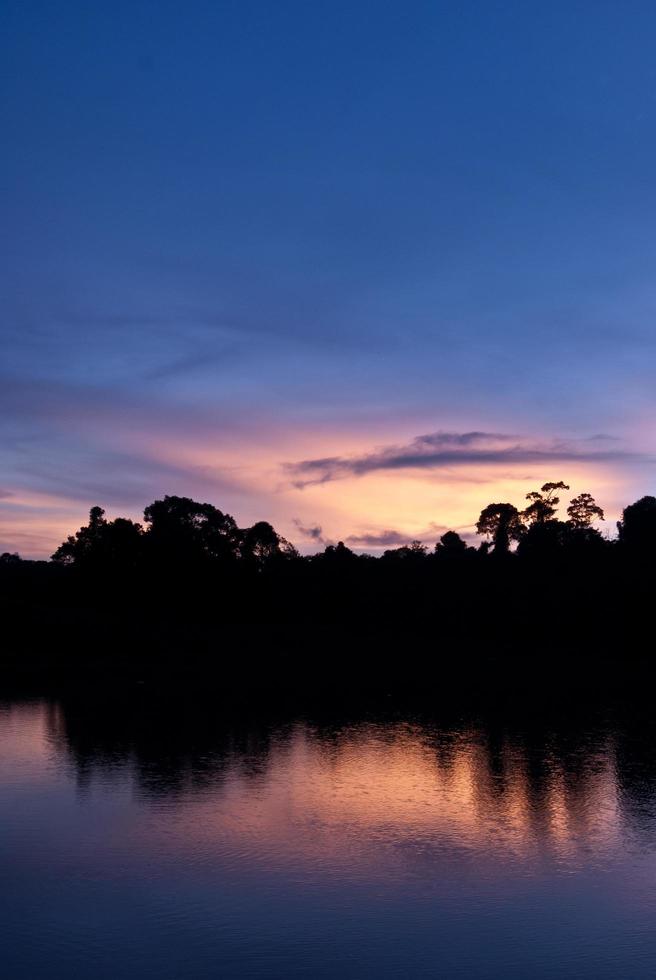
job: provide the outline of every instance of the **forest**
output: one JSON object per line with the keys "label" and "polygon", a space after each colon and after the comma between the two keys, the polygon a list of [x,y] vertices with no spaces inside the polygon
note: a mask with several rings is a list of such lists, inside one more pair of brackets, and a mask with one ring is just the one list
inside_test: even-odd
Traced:
{"label": "forest", "polygon": [[143,524],[121,517],[109,521],[101,507],[92,507],[88,523],[64,541],[48,561],[28,561],[8,552],[0,556],[0,605],[6,634],[1,669],[60,670],[92,664],[135,670],[207,671],[254,677],[265,684],[292,674],[295,680],[351,676],[384,678],[388,685],[418,668],[422,674],[505,657],[520,658],[524,664],[588,662],[591,657],[649,658],[656,549],[656,497],[646,496],[624,508],[615,534],[601,533],[604,512],[589,492],[564,500],[568,485],[558,480],[528,493],[522,511],[509,503],[489,503],[475,522],[479,542],[470,544],[454,531],[446,531],[431,549],[419,540],[384,552],[380,557],[356,553],[340,542],[326,546],[320,553],[303,556],[265,520],[244,529],[214,505],[169,495],[145,507]]}

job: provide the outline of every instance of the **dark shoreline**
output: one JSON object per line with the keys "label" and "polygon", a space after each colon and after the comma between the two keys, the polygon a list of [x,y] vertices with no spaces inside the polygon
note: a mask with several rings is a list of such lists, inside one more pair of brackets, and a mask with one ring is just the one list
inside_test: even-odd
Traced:
{"label": "dark shoreline", "polygon": [[510,643],[482,651],[451,642],[441,652],[420,647],[417,635],[412,637],[405,655],[390,654],[390,637],[354,635],[342,640],[338,654],[325,632],[323,642],[285,643],[282,629],[272,636],[268,631],[266,657],[256,645],[245,645],[235,657],[236,634],[225,638],[216,648],[181,643],[147,652],[124,643],[121,649],[22,648],[0,657],[0,694],[55,695],[64,692],[79,692],[94,697],[134,694],[158,697],[176,695],[228,707],[281,705],[299,708],[327,705],[365,706],[392,705],[429,706],[485,704],[514,711],[518,702],[529,712],[539,705],[562,705],[569,709],[591,701],[647,701],[652,698],[656,672],[652,655],[597,647],[553,650],[548,646],[519,647]]}

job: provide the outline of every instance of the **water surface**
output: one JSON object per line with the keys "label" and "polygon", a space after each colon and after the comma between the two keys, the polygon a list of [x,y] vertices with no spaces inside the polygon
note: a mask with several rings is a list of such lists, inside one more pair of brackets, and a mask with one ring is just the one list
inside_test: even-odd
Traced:
{"label": "water surface", "polygon": [[501,723],[498,718],[383,717],[250,719],[206,707],[91,704],[79,698],[74,701],[17,701],[0,704],[0,958],[7,978],[286,978],[433,977],[456,978],[652,978],[656,972],[656,764],[651,723],[632,717],[596,713],[584,720]]}

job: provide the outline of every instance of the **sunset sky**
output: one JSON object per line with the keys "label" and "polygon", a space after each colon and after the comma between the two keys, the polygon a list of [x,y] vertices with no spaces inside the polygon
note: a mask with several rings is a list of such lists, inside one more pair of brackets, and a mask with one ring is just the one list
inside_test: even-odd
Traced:
{"label": "sunset sky", "polygon": [[623,505],[656,489],[656,57],[656,6],[646,2],[453,2],[181,0],[46,3],[5,0],[0,9],[1,180],[0,549],[42,558],[83,521],[91,505],[138,519],[147,503],[166,493],[194,496],[230,512],[242,526],[264,518],[306,552],[338,539],[372,552],[417,537],[431,544],[449,526],[467,533],[489,501],[515,502],[547,480],[566,480],[574,493],[589,489],[607,511],[609,532]]}

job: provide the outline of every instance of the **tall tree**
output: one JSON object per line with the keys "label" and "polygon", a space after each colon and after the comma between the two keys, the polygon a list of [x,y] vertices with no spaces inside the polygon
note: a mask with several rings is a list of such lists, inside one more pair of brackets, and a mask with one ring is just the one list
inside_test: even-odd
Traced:
{"label": "tall tree", "polygon": [[553,519],[560,499],[556,491],[567,490],[570,488],[563,481],[545,483],[540,490],[527,493],[526,498],[530,502],[523,512],[522,517],[528,525],[541,524]]}
{"label": "tall tree", "polygon": [[516,507],[509,503],[491,503],[481,512],[476,527],[477,534],[488,535],[492,538],[495,554],[508,553],[511,542],[520,540],[524,532],[524,527],[519,513]]}
{"label": "tall tree", "polygon": [[572,499],[567,509],[569,523],[573,528],[580,529],[589,528],[595,520],[604,520],[604,511],[596,502],[590,493],[585,492]]}

